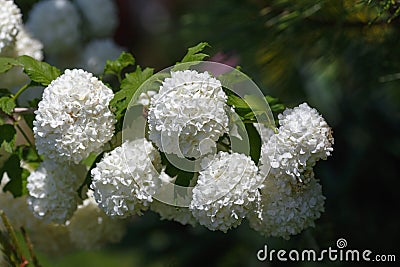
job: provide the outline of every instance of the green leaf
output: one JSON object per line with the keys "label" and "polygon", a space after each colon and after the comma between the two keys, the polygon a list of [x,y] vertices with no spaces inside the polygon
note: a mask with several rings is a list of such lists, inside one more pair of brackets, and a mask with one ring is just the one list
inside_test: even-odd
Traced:
{"label": "green leaf", "polygon": [[13,125],[7,124],[5,124],[0,126],[0,133],[1,131],[0,140],[0,147],[4,147],[6,151],[11,153],[13,149],[15,143],[16,135],[16,131]]}
{"label": "green leaf", "polygon": [[22,195],[24,191],[23,186],[23,181],[25,174],[23,177],[23,170],[20,165],[20,159],[18,155],[14,154],[9,157],[9,158],[3,165],[0,169],[0,177],[2,177],[4,173],[8,173],[7,174],[10,179],[10,180],[6,185],[4,188],[4,191],[10,191],[14,196],[15,197],[21,196]]}
{"label": "green leaf", "polygon": [[257,130],[254,126],[253,124],[245,124],[245,125],[249,140],[251,140],[250,145],[250,156],[257,166],[260,158],[261,148],[261,138]]}
{"label": "green leaf", "polygon": [[33,82],[35,82],[44,86],[47,86],[55,79],[61,74],[61,71],[55,67],[48,64],[49,63],[39,61],[29,56],[24,55],[17,58],[17,60],[23,67],[25,72]]}
{"label": "green leaf", "polygon": [[167,174],[171,177],[176,177],[175,182],[175,184],[180,186],[187,187],[189,186],[191,181],[193,178],[195,173],[193,172],[188,172],[180,169],[175,166],[169,162],[165,153],[161,152],[160,152],[162,164],[165,166],[165,173]]}
{"label": "green leaf", "polygon": [[273,105],[274,104],[279,103],[279,99],[277,98],[271,97],[273,96],[266,95],[265,98],[269,105]]}
{"label": "green leaf", "polygon": [[23,117],[25,121],[31,130],[32,128],[33,130],[33,122],[35,118],[35,114],[31,113],[25,113],[27,114],[23,114]]}
{"label": "green leaf", "polygon": [[275,104],[270,106],[272,112],[280,113],[285,110],[285,105],[281,104]]}
{"label": "green leaf", "polygon": [[9,96],[5,96],[0,98],[0,110],[1,110],[5,113],[9,115],[11,115],[13,110],[14,109],[16,105],[14,100],[10,97]]}
{"label": "green leaf", "polygon": [[134,94],[141,85],[149,78],[153,75],[153,69],[149,68],[142,70],[140,66],[137,66],[135,72],[130,73],[126,74],[126,77],[122,80],[121,85],[121,90],[116,93],[110,103],[110,106],[115,110],[114,113],[116,116],[117,120],[122,117]]}
{"label": "green leaf", "polygon": [[[41,158],[38,157],[38,155],[35,150],[35,147],[31,146],[22,145],[18,146],[15,152],[19,157],[22,160],[26,163],[32,164],[33,163],[37,163],[41,162]],[[36,167],[32,169],[36,169],[37,166],[33,164]]]}
{"label": "green leaf", "polygon": [[251,110],[249,106],[246,102],[245,100],[240,97],[233,94],[229,95],[228,94],[227,103],[230,106],[234,106],[235,108],[236,109]]}
{"label": "green leaf", "polygon": [[[96,167],[96,164],[101,161],[105,152],[103,152],[101,153],[94,156],[96,156],[94,160],[92,160],[92,155],[90,155],[91,166],[89,166],[88,165],[89,169],[86,176],[84,181],[78,189],[77,191],[79,196],[82,198],[82,193],[85,186],[89,187],[92,182],[91,170]],[[89,162],[85,162],[86,164]]]}
{"label": "green leaf", "polygon": [[98,155],[97,154],[92,152],[92,153],[89,154],[89,156],[81,161],[80,164],[82,164],[88,167],[91,167],[95,161]]}
{"label": "green leaf", "polygon": [[38,107],[38,105],[41,100],[42,99],[36,98],[32,98],[34,99],[28,100],[28,106],[31,108],[37,109]]}
{"label": "green leaf", "polygon": [[280,113],[285,109],[285,105],[281,103],[280,102],[279,98],[275,98],[271,96],[268,95],[264,97],[270,106],[271,110],[271,111],[276,113]]}
{"label": "green leaf", "polygon": [[203,53],[199,53],[202,52],[208,45],[209,47],[208,43],[204,42],[202,42],[197,45],[193,47],[189,48],[187,54],[183,57],[182,61],[177,63],[183,63],[197,61],[201,61],[205,58],[209,56],[209,55]]}
{"label": "green leaf", "polygon": [[261,98],[255,95],[245,95],[244,97],[244,101],[251,107],[253,111],[262,111],[264,110],[266,106],[265,101]]}
{"label": "green leaf", "polygon": [[121,86],[121,90],[128,91],[133,95],[136,91],[142,84],[144,82],[153,75],[153,69],[151,68],[147,68],[143,70],[138,65],[135,71],[126,75],[125,79],[122,81]]}
{"label": "green leaf", "polygon": [[254,112],[252,111],[249,112],[245,114],[246,115],[240,116],[245,120],[254,120],[254,122],[256,122],[255,118],[256,116]]}
{"label": "green leaf", "polygon": [[30,174],[30,172],[26,169],[22,169],[21,178],[21,185],[20,183],[21,189],[21,195],[28,195],[29,193],[28,189],[27,188],[27,179]]}
{"label": "green leaf", "polygon": [[[217,78],[225,88],[233,88],[237,87],[238,84],[252,80],[248,76],[240,71],[240,66],[236,66],[235,69],[232,70],[228,72],[222,74],[217,77]],[[234,93],[230,90],[225,90],[228,95]]]}
{"label": "green leaf", "polygon": [[[227,104],[234,107],[235,111],[239,116],[244,123],[255,123],[259,122],[271,124],[275,125],[273,118],[269,112],[264,99],[261,97],[254,95],[246,95],[242,98],[236,95],[228,90],[223,90],[228,94]],[[280,111],[284,107],[281,103],[270,106],[272,111]],[[268,97],[265,98],[276,103],[277,99]]]}
{"label": "green leaf", "polygon": [[118,76],[120,76],[123,69],[131,65],[135,65],[135,60],[132,54],[131,54],[127,52],[122,52],[119,57],[115,60],[107,60],[104,70],[104,74],[112,74]]}
{"label": "green leaf", "polygon": [[4,57],[0,57],[0,73],[2,73],[6,72],[12,68],[13,67],[17,65],[19,65],[17,61],[13,58]]}
{"label": "green leaf", "polygon": [[180,186],[187,187],[189,186],[191,181],[194,176],[194,174],[193,172],[179,171],[177,174],[175,182],[175,184]]}
{"label": "green leaf", "polygon": [[249,121],[250,120],[254,120],[255,122],[255,114],[246,101],[240,97],[231,93],[232,94],[228,94],[227,104],[234,107],[235,111],[240,117],[243,120]]}

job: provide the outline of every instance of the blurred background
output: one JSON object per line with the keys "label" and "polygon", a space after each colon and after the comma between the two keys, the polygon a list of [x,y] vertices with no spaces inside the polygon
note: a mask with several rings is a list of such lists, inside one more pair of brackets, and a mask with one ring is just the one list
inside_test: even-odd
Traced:
{"label": "blurred background", "polygon": [[[115,0],[118,10],[119,24],[113,37],[115,42],[133,54],[140,65],[161,70],[180,60],[187,48],[205,40],[211,45],[206,51],[214,61],[240,66],[242,71],[250,76],[265,93],[280,98],[289,108],[305,102],[319,111],[333,129],[335,141],[333,157],[316,165],[315,172],[322,184],[326,200],[325,211],[313,229],[309,229],[287,241],[281,239],[261,237],[245,223],[226,234],[160,220],[157,214],[148,212],[131,220],[127,234],[121,243],[93,252],[75,252],[59,257],[39,255],[43,266],[267,266],[277,266],[279,262],[259,262],[255,254],[267,244],[270,249],[335,248],[337,238],[345,238],[350,249],[369,249],[378,254],[395,254],[400,261],[398,241],[400,237],[400,171],[400,22],[398,1],[325,0],[208,0],[196,1],[174,0]],[[302,266],[331,266],[358,265],[354,263],[327,262],[319,263],[305,262],[291,264]],[[27,20],[29,11],[37,0],[16,0]]]}

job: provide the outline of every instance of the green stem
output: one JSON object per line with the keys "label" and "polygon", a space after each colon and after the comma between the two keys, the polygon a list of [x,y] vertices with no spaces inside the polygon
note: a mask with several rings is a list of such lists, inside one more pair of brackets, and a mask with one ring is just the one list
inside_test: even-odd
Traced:
{"label": "green stem", "polygon": [[17,253],[17,255],[21,263],[25,262],[24,255],[23,257],[22,250],[18,243],[17,238],[15,234],[15,232],[6,215],[3,210],[0,210],[0,215],[2,219],[3,223],[7,230],[10,236],[12,244],[13,244],[15,249]]}
{"label": "green stem", "polygon": [[15,125],[21,133],[30,146],[33,147],[34,152],[38,159],[40,159],[41,158],[37,151],[35,146],[31,141],[24,131],[23,130],[19,125],[18,123],[15,123]]}
{"label": "green stem", "polygon": [[32,262],[32,264],[36,267],[41,267],[37,258],[34,252],[33,247],[33,246],[29,237],[24,227],[22,227],[20,228],[23,235],[24,239],[29,251]]}
{"label": "green stem", "polygon": [[[38,159],[42,159],[41,158],[37,151],[35,146],[31,141],[27,135],[24,131],[19,125],[17,120],[15,119],[13,115],[9,115],[4,113],[10,120],[12,120],[14,126],[20,131],[24,138],[28,143],[30,146],[34,148],[34,152]],[[1,114],[1,110],[0,112]]]}
{"label": "green stem", "polygon": [[122,80],[123,80],[120,72],[116,74],[117,79],[119,83],[119,86],[118,87],[122,86],[121,85]]}
{"label": "green stem", "polygon": [[242,120],[243,123],[256,123],[259,121],[253,120]]}
{"label": "green stem", "polygon": [[275,134],[278,134],[278,128],[274,125],[269,125],[269,128],[273,130]]}
{"label": "green stem", "polygon": [[13,95],[13,100],[16,101],[21,94],[32,84],[30,83],[28,83],[26,84],[20,88],[14,96]]}

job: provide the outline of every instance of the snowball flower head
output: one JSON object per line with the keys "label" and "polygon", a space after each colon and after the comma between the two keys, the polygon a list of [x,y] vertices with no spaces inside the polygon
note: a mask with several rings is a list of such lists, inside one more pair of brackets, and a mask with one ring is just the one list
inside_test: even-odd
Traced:
{"label": "snowball flower head", "polygon": [[37,37],[44,45],[45,52],[52,54],[57,54],[62,53],[76,47],[80,39],[80,17],[78,12],[74,5],[69,0],[43,0],[36,3],[30,11],[27,23],[27,27],[36,39]]}
{"label": "snowball flower head", "polygon": [[89,190],[87,199],[85,199],[81,205],[79,205],[73,216],[67,226],[71,242],[79,248],[88,249],[96,249],[110,242],[114,243],[120,241],[125,232],[124,222],[122,220],[114,219],[106,215],[98,206],[93,196],[93,191]]}
{"label": "snowball flower head", "polygon": [[314,221],[319,218],[324,209],[324,202],[325,198],[322,194],[322,190],[321,186],[313,176],[314,175],[311,170],[310,172],[304,172],[304,176],[308,176],[301,179],[308,181],[307,186],[298,187],[294,186],[286,176],[277,176],[269,175],[265,181],[264,186],[261,191],[261,197],[258,205],[258,209],[254,212],[249,213],[248,217],[251,227],[265,236],[281,237],[289,240],[290,235],[294,235],[299,233],[306,228],[315,226]]}
{"label": "snowball flower head", "polygon": [[113,0],[74,0],[74,2],[80,10],[83,16],[85,22],[83,27],[87,27],[88,33],[91,37],[107,37],[112,36],[114,31],[118,25],[117,9]]}
{"label": "snowball flower head", "polygon": [[22,17],[20,9],[15,5],[14,1],[10,0],[0,0],[0,55],[4,56],[8,56],[8,52],[14,46],[16,39],[19,30],[22,25]]}
{"label": "snowball flower head", "polygon": [[249,211],[253,207],[253,203],[258,199],[259,195],[258,189],[261,185],[263,181],[262,177],[258,175],[258,169],[250,157],[243,154],[235,153],[219,152],[214,158],[210,156],[203,159],[201,164],[204,168],[200,173],[197,183],[193,190],[193,198],[190,204],[189,208],[194,216],[200,224],[205,226],[211,230],[220,230],[224,232],[233,227],[238,226]]}
{"label": "snowball flower head", "polygon": [[202,73],[192,70],[171,72],[171,78],[166,78],[163,82],[158,93],[151,98],[148,119],[150,132],[149,137],[158,147],[163,152],[176,154],[180,157],[192,157],[197,158],[210,152],[217,146],[215,142],[227,131],[228,125],[228,118],[225,112],[225,104],[227,97],[222,89],[220,81],[212,77],[206,72]]}
{"label": "snowball flower head", "polygon": [[305,103],[293,109],[286,109],[283,113],[278,115],[280,126],[277,134],[271,135],[267,143],[263,143],[260,161],[260,165],[270,165],[272,174],[286,174],[292,176],[294,180],[298,179],[302,172],[314,166],[319,159],[324,159],[331,154],[333,141],[332,133],[331,129],[323,118],[315,109],[311,108]]}
{"label": "snowball flower head", "polygon": [[52,81],[50,85],[44,90],[43,97],[39,104],[34,123],[34,132],[36,144],[39,153],[51,159],[59,161],[69,161],[77,163],[86,158],[90,153],[99,151],[103,145],[111,139],[114,131],[115,118],[108,107],[110,101],[113,97],[113,92],[99,80],[90,73],[79,69],[66,70],[64,74]]}
{"label": "snowball flower head", "polygon": [[153,147],[151,143],[145,139],[136,139],[138,140],[124,142],[121,146],[106,154],[91,172],[92,178],[91,188],[94,192],[95,200],[107,215],[124,218],[134,214],[141,214],[141,211],[147,209],[153,200],[152,196],[156,193],[160,186],[159,172],[161,169],[161,158],[159,152]]}
{"label": "snowball flower head", "polygon": [[48,223],[52,222],[59,223],[63,223],[70,218],[77,207],[79,198],[77,191],[81,181],[71,167],[66,164],[58,164],[54,161],[46,160],[40,164],[38,168],[29,175],[27,179],[27,187],[29,194],[27,201],[29,207],[36,217],[41,219]]}
{"label": "snowball flower head", "polygon": [[17,36],[16,47],[15,46],[17,56],[26,55],[27,55],[35,59],[40,61],[43,60],[43,44],[38,40],[32,37],[32,35],[23,27],[21,27],[19,32]]}
{"label": "snowball flower head", "polygon": [[320,159],[325,159],[330,155],[333,150],[332,146],[333,142],[332,132],[330,127],[316,109],[309,107],[307,103],[304,103],[293,109],[286,109],[283,113],[278,115],[280,127],[279,132],[284,132],[292,135],[292,140],[295,138],[300,145],[300,153],[305,152],[309,157],[308,162],[313,164]]}
{"label": "snowball flower head", "polygon": [[102,74],[107,60],[114,60],[118,58],[118,57],[124,49],[120,47],[111,39],[97,39],[99,40],[94,40],[87,44],[83,51],[82,62],[82,68],[86,70],[95,74]]}

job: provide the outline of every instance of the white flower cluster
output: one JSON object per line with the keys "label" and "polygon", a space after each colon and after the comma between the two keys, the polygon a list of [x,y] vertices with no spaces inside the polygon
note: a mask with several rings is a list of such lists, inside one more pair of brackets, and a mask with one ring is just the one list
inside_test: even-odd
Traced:
{"label": "white flower cluster", "polygon": [[321,186],[315,178],[312,168],[318,160],[324,159],[331,154],[333,142],[332,131],[320,114],[305,103],[293,109],[288,109],[279,115],[280,126],[277,134],[272,135],[267,142],[262,144],[259,166],[261,175],[266,178],[261,191],[261,196],[257,210],[248,216],[252,228],[267,236],[276,236],[288,239],[290,235],[297,234],[306,228],[314,225],[314,220],[319,218],[324,209],[324,198]]}
{"label": "white flower cluster", "polygon": [[58,164],[49,160],[44,160],[38,168],[29,175],[27,181],[27,187],[29,194],[27,201],[29,207],[36,217],[40,218],[46,222],[53,222],[62,224],[71,217],[77,207],[79,199],[77,191],[81,182],[77,176],[67,164]]}
{"label": "white flower cluster", "polygon": [[278,134],[273,135],[262,149],[265,163],[270,164],[272,173],[277,175],[284,173],[291,176],[295,180],[308,168],[313,167],[318,159],[324,159],[331,154],[333,141],[331,129],[323,118],[315,109],[311,108],[305,103],[304,103],[293,109],[286,109],[283,113],[278,115],[280,126],[278,130]]}
{"label": "white flower cluster", "polygon": [[306,228],[314,225],[314,221],[319,218],[324,209],[324,202],[325,198],[322,194],[322,187],[313,176],[312,171],[304,174],[302,178],[309,181],[306,187],[297,187],[292,185],[289,180],[282,177],[268,176],[261,191],[262,196],[259,205],[259,209],[254,212],[250,213],[248,218],[251,227],[266,236],[274,236],[289,239],[290,235],[294,235],[299,233]]}
{"label": "white flower cluster", "polygon": [[[91,154],[106,151],[106,145],[112,139],[116,120],[109,107],[114,92],[91,74],[81,69],[66,70],[45,89],[37,110],[33,128],[37,150],[45,158],[40,166],[29,175],[27,187],[29,194],[26,200],[29,208],[35,216],[45,223],[60,224],[55,231],[74,247],[93,248],[122,239],[124,222],[115,219],[138,215],[149,209],[159,214],[161,218],[195,226],[199,224],[213,231],[217,230],[225,232],[240,225],[245,217],[249,220],[250,226],[264,235],[287,238],[313,225],[324,209],[324,198],[321,187],[312,170],[317,161],[331,155],[333,140],[330,128],[320,114],[305,103],[278,116],[280,127],[275,131],[262,125],[255,125],[262,138],[260,161],[258,167],[251,157],[217,145],[217,141],[229,131],[227,96],[224,92],[220,81],[206,72],[201,73],[193,70],[171,71],[171,77],[165,79],[157,92],[150,90],[140,95],[137,101],[148,109],[147,118],[149,129],[148,138],[125,141],[119,146],[104,154],[102,158],[90,172],[92,180],[90,186],[92,191],[80,206],[77,190],[82,184],[83,176],[77,174],[74,168]],[[176,177],[171,178],[167,173],[170,166],[162,166],[162,154],[158,151],[192,159],[199,159],[201,169],[189,183],[195,183],[189,207],[173,207],[155,199],[165,183],[175,181]],[[112,41],[94,41],[92,49],[105,48],[104,54],[112,52]],[[102,62],[88,56],[85,60],[95,67]],[[87,1],[76,1],[85,6],[89,5]],[[53,4],[61,3],[65,0],[54,0]],[[86,14],[88,21],[91,15]]]}
{"label": "white flower cluster", "polygon": [[142,211],[148,209],[149,205],[153,201],[152,197],[160,187],[161,179],[159,179],[159,173],[161,169],[161,160],[159,152],[154,148],[150,142],[144,139],[136,139],[138,140],[125,142],[119,147],[108,153],[103,158],[92,171],[92,181],[91,188],[94,192],[94,196],[97,202],[107,215],[119,217],[123,218],[135,214],[141,214]]}
{"label": "white flower cluster", "polygon": [[90,73],[80,70],[65,70],[65,73],[53,81],[44,91],[43,99],[39,104],[34,123],[34,132],[36,145],[39,153],[44,156],[44,160],[37,170],[33,171],[28,178],[27,188],[29,192],[28,205],[35,215],[41,218],[46,222],[64,223],[70,218],[77,207],[79,198],[77,191],[82,182],[81,176],[76,174],[73,169],[78,168],[76,164],[87,157],[92,152],[99,152],[104,144],[110,140],[113,135],[115,119],[108,107],[109,102],[113,97],[113,92]]}
{"label": "white flower cluster", "polygon": [[[124,51],[124,49],[115,44],[113,40],[109,39],[95,39],[87,44],[83,50],[82,55],[82,68],[92,73],[99,75],[103,73],[104,65],[107,60],[113,60],[117,59],[120,54]],[[108,21],[103,19],[102,19],[104,21]]]}
{"label": "white flower cluster", "polygon": [[89,36],[100,38],[111,36],[115,30],[118,24],[117,13],[116,6],[112,0],[74,0],[74,2],[79,9],[83,16],[84,21],[83,26],[87,28]]}
{"label": "white flower cluster", "polygon": [[80,40],[80,29],[81,19],[75,6],[69,0],[44,0],[35,4],[31,10],[28,17],[27,26],[34,36],[40,40],[44,45],[44,51],[53,54],[59,53],[62,51],[69,51],[73,49]]}
{"label": "white flower cluster", "polygon": [[205,226],[211,230],[220,230],[224,232],[231,228],[239,225],[243,219],[252,208],[259,196],[258,188],[262,185],[263,179],[258,173],[258,169],[250,157],[243,154],[234,153],[230,154],[226,152],[219,152],[214,158],[210,156],[203,159],[202,163],[203,171],[200,172],[197,183],[193,190],[193,198],[189,208],[194,216],[200,224]]}
{"label": "white flower cluster", "polygon": [[[288,109],[279,116],[280,126],[276,133],[264,125],[254,125],[262,137],[261,158],[258,166],[246,155],[233,152],[220,151],[215,155],[209,154],[201,159],[201,169],[192,193],[193,197],[188,208],[177,208],[158,201],[151,201],[150,209],[160,214],[161,219],[174,220],[183,224],[202,225],[211,230],[219,230],[225,232],[239,225],[246,216],[249,220],[252,227],[263,234],[287,238],[314,224],[314,220],[318,218],[323,210],[324,200],[320,186],[314,176],[312,168],[319,159],[324,159],[331,153],[333,141],[330,128],[320,115],[305,103],[293,109]],[[149,138],[159,150],[181,156],[197,158],[211,151],[217,139],[227,131],[226,98],[219,81],[208,74],[195,71],[171,71],[171,77],[164,80],[158,93],[151,91],[140,95],[138,102],[148,108]],[[129,158],[137,158],[134,165],[134,173],[129,173],[121,159],[122,148],[118,148],[103,159],[92,172],[96,200],[108,215],[125,217],[148,208],[138,205],[138,188],[147,188],[134,183],[132,176],[147,176],[148,172],[143,171],[148,167],[138,168],[135,165],[145,166],[138,155]],[[156,179],[170,181],[175,180],[169,177],[163,179],[164,171],[160,174],[154,173],[146,180],[152,185]],[[141,151],[157,151],[149,143],[147,148]],[[132,201],[132,207],[128,208],[127,200]],[[136,149],[130,149],[132,155],[136,155]],[[212,141],[201,144],[207,139]]]}
{"label": "white flower cluster", "polygon": [[34,123],[34,134],[37,148],[39,153],[53,160],[64,162],[69,162],[78,163],[92,152],[98,152],[104,144],[110,140],[113,135],[115,119],[108,107],[110,101],[113,97],[113,91],[91,74],[79,69],[66,70],[65,73],[53,81],[44,91],[42,100],[39,104]]}
{"label": "white flower cluster", "polygon": [[202,73],[192,70],[171,72],[171,78],[166,78],[163,82],[158,93],[151,98],[148,120],[150,132],[149,137],[157,146],[162,152],[175,154],[181,157],[192,157],[197,158],[211,152],[216,145],[216,141],[227,131],[228,125],[228,118],[225,112],[227,97],[222,89],[221,82],[211,76],[206,72]]}
{"label": "white flower cluster", "polygon": [[109,102],[113,97],[113,92],[90,73],[80,70],[65,70],[65,73],[53,81],[44,91],[43,99],[39,104],[34,123],[34,130],[35,141],[38,152],[44,156],[44,160],[38,168],[29,175],[27,187],[29,194],[27,201],[29,207],[36,217],[40,218],[45,222],[64,223],[69,220],[77,208],[79,200],[77,191],[83,181],[84,174],[78,174],[80,161],[88,157],[91,152],[99,152],[104,144],[110,140],[113,135],[115,119],[108,107]]}
{"label": "white flower cluster", "polygon": [[22,15],[20,9],[15,5],[14,1],[10,0],[0,0],[0,55],[7,56],[8,52],[14,47],[18,33],[22,24]]}

